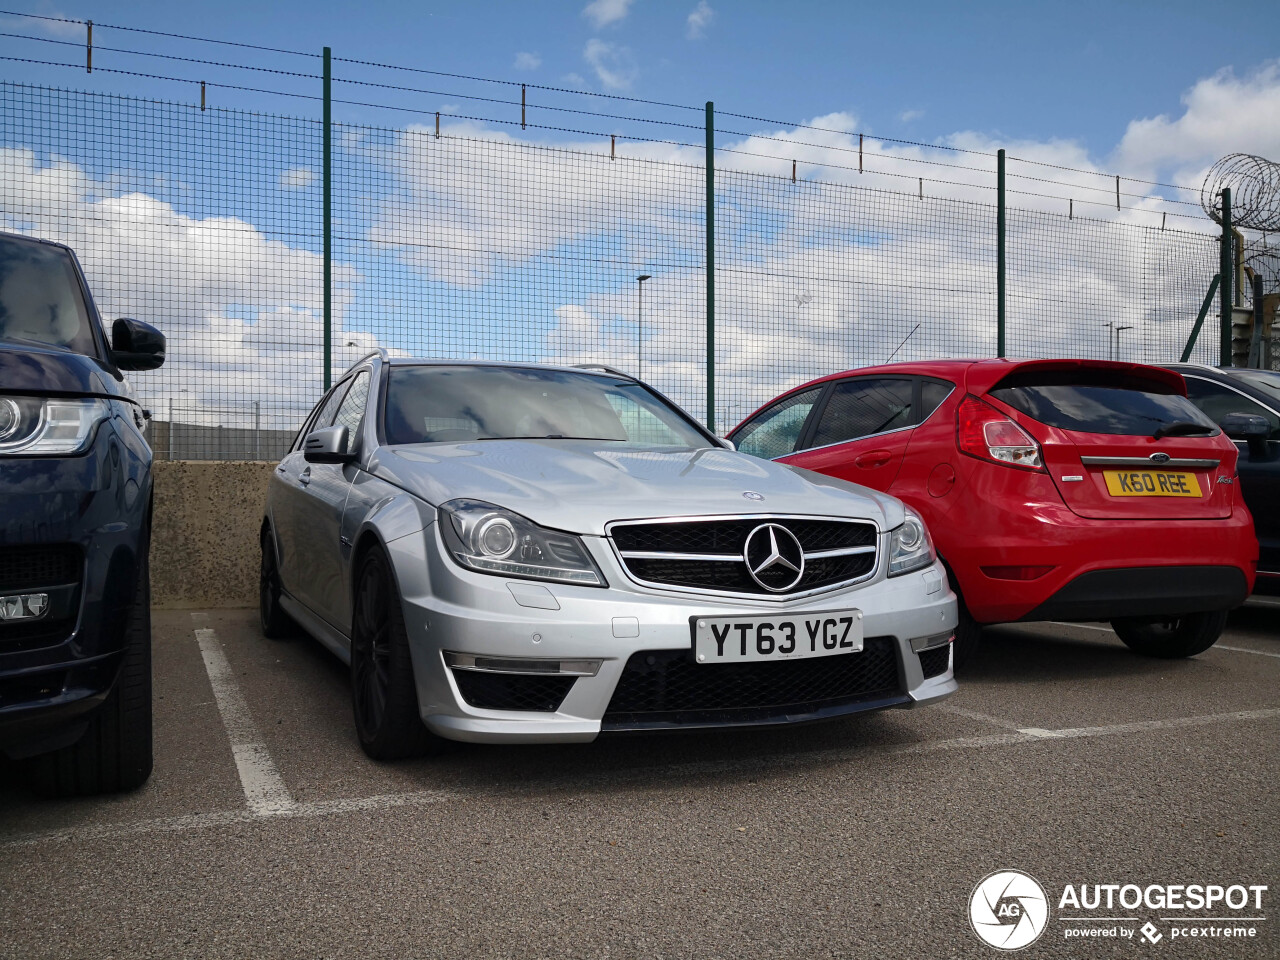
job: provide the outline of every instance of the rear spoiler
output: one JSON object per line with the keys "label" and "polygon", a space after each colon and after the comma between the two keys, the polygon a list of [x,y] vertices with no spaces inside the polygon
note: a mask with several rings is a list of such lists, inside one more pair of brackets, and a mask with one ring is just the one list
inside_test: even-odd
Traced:
{"label": "rear spoiler", "polygon": [[1160,385],[1163,389],[1183,396],[1187,394],[1185,381],[1179,373],[1159,367],[1135,363],[1080,359],[1014,360],[985,360],[974,364],[967,371],[966,386],[969,393],[979,396],[986,394],[1015,373],[1020,381],[1028,375],[1045,374],[1068,374],[1072,372],[1113,373],[1118,379],[1143,380]]}

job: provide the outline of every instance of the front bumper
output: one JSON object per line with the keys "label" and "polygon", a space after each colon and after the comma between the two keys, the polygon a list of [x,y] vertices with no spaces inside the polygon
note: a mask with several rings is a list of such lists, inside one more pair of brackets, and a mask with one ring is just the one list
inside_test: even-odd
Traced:
{"label": "front bumper", "polygon": [[91,713],[103,702],[117,680],[125,616],[135,593],[139,551],[144,547],[150,494],[149,454],[132,448],[109,424],[100,425],[93,446],[84,455],[61,458],[13,458],[0,461],[0,550],[6,551],[0,594],[43,593],[52,598],[47,615],[38,621],[0,624],[0,751],[17,758],[63,747],[79,738]]}
{"label": "front bumper", "polygon": [[[610,585],[600,588],[512,580],[463,570],[447,558],[435,524],[388,544],[403,602],[422,718],[430,730],[448,739],[486,742],[591,741],[604,731],[793,723],[888,707],[910,707],[947,696],[956,690],[948,655],[935,647],[923,668],[911,641],[951,634],[956,624],[956,602],[940,565],[888,580],[881,569],[870,581],[791,603],[684,594],[643,586],[630,580],[602,538],[583,538]],[[756,705],[753,709],[673,710],[663,719],[643,719],[609,710],[630,659],[687,657],[692,647],[691,620],[701,616],[755,616],[772,612],[794,614],[853,609],[861,611],[868,652],[873,640],[892,661],[894,683],[868,687],[853,679],[844,697]],[[459,679],[460,670],[446,666],[446,654],[495,660],[597,661],[593,674],[561,679],[562,692],[545,682],[526,685],[547,709],[496,709],[474,705],[485,701],[470,678]],[[822,670],[833,657],[759,664],[758,668]],[[691,665],[700,681],[712,671],[735,669],[738,665]],[[853,678],[861,668],[851,660],[845,667]],[[748,681],[758,690],[761,677]]]}

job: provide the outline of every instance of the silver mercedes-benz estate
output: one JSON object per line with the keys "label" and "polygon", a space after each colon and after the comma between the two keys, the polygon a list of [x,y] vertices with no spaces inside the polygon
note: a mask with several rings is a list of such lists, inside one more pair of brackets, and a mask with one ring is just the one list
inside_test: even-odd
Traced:
{"label": "silver mercedes-benz estate", "polygon": [[788,723],[927,702],[955,691],[950,659],[957,604],[922,521],[897,499],[854,485],[738,453],[650,387],[609,368],[391,359],[381,352],[356,363],[316,406],[271,478],[262,530],[261,620],[268,637],[300,625],[351,666],[355,721],[361,745],[374,758],[389,759],[427,752],[439,738],[475,741],[590,741],[603,732]]}

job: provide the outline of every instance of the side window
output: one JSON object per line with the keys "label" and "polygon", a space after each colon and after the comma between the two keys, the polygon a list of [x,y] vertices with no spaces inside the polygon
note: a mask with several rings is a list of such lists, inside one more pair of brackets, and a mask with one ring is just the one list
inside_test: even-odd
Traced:
{"label": "side window", "polygon": [[913,382],[909,379],[875,378],[856,378],[837,383],[820,418],[811,446],[821,446],[848,441],[912,425],[913,421],[912,406]]}
{"label": "side window", "polygon": [[924,379],[921,383],[921,407],[919,413],[919,422],[922,423],[929,417],[954,389],[954,384],[944,381]]}
{"label": "side window", "polygon": [[357,374],[350,389],[343,400],[332,425],[345,425],[348,429],[348,442],[353,444],[358,434],[363,419],[370,386],[370,373],[366,370]]}
{"label": "side window", "polygon": [[765,459],[771,459],[795,452],[807,418],[822,392],[823,387],[817,387],[788,398],[760,413],[734,434],[733,439],[738,451]]}
{"label": "side window", "polygon": [[322,399],[308,416],[295,438],[291,448],[291,452],[299,450],[305,437],[320,426],[327,425],[325,418],[331,418],[335,407],[346,389],[346,382],[335,385]]}
{"label": "side window", "polygon": [[1271,439],[1280,441],[1280,418],[1257,402],[1231,389],[1216,383],[1193,376],[1185,376],[1189,400],[1216,423],[1220,425],[1225,416],[1231,413],[1242,413],[1258,415],[1266,418],[1272,426]]}

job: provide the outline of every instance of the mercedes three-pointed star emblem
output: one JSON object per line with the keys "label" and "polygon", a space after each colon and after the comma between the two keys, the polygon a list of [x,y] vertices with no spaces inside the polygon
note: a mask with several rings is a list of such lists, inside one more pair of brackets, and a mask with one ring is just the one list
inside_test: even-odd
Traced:
{"label": "mercedes three-pointed star emblem", "polygon": [[765,523],[756,527],[748,536],[744,546],[743,557],[750,575],[757,584],[767,591],[777,593],[786,592],[798,585],[803,576],[805,563],[803,549],[795,535],[784,526],[774,523]]}

